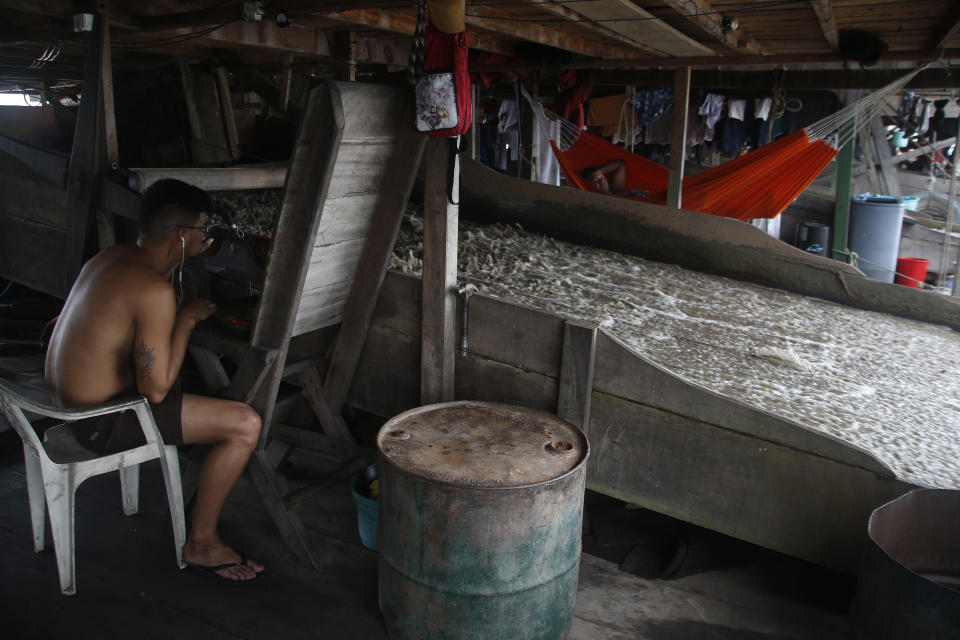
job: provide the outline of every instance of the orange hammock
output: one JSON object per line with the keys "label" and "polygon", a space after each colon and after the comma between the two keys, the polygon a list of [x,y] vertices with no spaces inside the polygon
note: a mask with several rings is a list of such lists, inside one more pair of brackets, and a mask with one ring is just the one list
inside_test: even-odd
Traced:
{"label": "orange hammock", "polygon": [[[805,130],[799,130],[733,160],[698,175],[684,177],[682,189],[682,208],[699,212],[742,220],[776,217],[816,178],[835,156],[838,150],[820,139],[810,139]],[[586,167],[604,165],[615,159],[624,159],[627,169],[626,189],[648,192],[638,196],[620,196],[651,203],[666,204],[668,169],[585,131],[580,133],[568,151],[563,152],[552,139],[551,144],[568,185],[584,190],[595,191],[580,174]]]}

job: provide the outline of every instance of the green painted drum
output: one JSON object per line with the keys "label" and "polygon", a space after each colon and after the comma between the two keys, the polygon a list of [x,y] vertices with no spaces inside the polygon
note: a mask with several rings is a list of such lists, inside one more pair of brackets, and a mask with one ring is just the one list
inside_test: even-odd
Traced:
{"label": "green painted drum", "polygon": [[586,436],[575,426],[547,412],[500,404],[468,401],[430,405],[405,412],[388,421],[377,435],[381,489],[379,543],[380,552],[379,599],[390,637],[405,640],[553,640],[565,637],[571,627],[579,567],[586,459],[589,451]]}

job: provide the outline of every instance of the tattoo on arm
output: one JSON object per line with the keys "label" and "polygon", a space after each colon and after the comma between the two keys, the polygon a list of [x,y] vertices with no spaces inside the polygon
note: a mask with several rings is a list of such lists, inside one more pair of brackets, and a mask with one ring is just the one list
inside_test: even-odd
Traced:
{"label": "tattoo on arm", "polygon": [[134,353],[136,376],[139,379],[144,379],[149,375],[153,368],[156,359],[153,348],[147,348],[145,342],[141,340],[139,344],[136,345]]}

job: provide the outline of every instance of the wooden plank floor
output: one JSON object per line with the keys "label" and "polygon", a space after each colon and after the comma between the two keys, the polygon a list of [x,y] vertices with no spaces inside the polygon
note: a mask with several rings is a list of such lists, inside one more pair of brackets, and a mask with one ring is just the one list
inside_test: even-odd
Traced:
{"label": "wooden plank floor", "polygon": [[[143,469],[141,514],[131,517],[121,515],[118,479],[108,476],[91,479],[79,489],[77,511],[78,595],[71,597],[60,596],[53,551],[33,554],[20,442],[12,431],[0,432],[0,603],[0,636],[8,638],[125,638],[296,638],[373,640],[386,637],[377,607],[377,555],[361,547],[347,478],[305,494],[298,507],[325,568],[320,574],[300,567],[261,508],[253,485],[242,478],[223,513],[221,532],[224,539],[267,565],[268,573],[254,585],[228,586],[195,572],[176,569],[169,526],[164,510],[159,467],[150,463]],[[619,570],[618,559],[639,539],[621,513],[610,516],[610,498],[599,506],[590,500],[582,561],[575,622],[569,640],[752,639],[811,639],[844,638],[846,631],[844,591],[836,598],[835,576],[760,549],[737,560],[737,564],[671,581],[646,579]],[[803,573],[804,596],[798,598],[797,579]]]}
{"label": "wooden plank floor", "polygon": [[[159,468],[155,461],[144,465],[141,482],[141,513],[128,518],[122,514],[117,476],[94,477],[79,488],[76,508],[78,594],[69,598],[60,594],[53,548],[33,554],[20,439],[0,420],[0,639],[66,638],[293,639],[377,640],[386,637],[377,602],[377,555],[361,546],[349,478],[332,476],[308,484],[296,497],[295,507],[323,566],[322,573],[303,568],[285,546],[251,482],[242,477],[228,501],[220,524],[223,539],[266,565],[268,573],[254,584],[230,586],[196,572],[177,569]],[[584,546],[573,628],[567,640],[827,640],[847,637],[846,611],[855,585],[854,579],[742,543],[689,528],[685,537],[691,544],[679,579],[649,579],[666,556],[660,544],[685,525],[643,510],[630,509],[615,499],[588,492],[585,509]],[[56,301],[26,298],[0,309],[0,375],[25,382],[42,380],[42,358],[30,348],[44,322],[58,311]],[[316,478],[318,467],[302,456],[293,456],[289,477]],[[373,442],[370,425],[358,425],[360,444]]]}

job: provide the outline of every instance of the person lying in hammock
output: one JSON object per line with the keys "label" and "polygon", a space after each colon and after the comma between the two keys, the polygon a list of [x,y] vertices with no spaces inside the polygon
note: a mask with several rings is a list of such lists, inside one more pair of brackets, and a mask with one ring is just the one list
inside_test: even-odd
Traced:
{"label": "person lying in hammock", "polygon": [[581,171],[581,176],[586,180],[589,187],[600,192],[618,195],[627,194],[626,183],[627,170],[625,160],[617,159],[598,167],[590,165]]}

